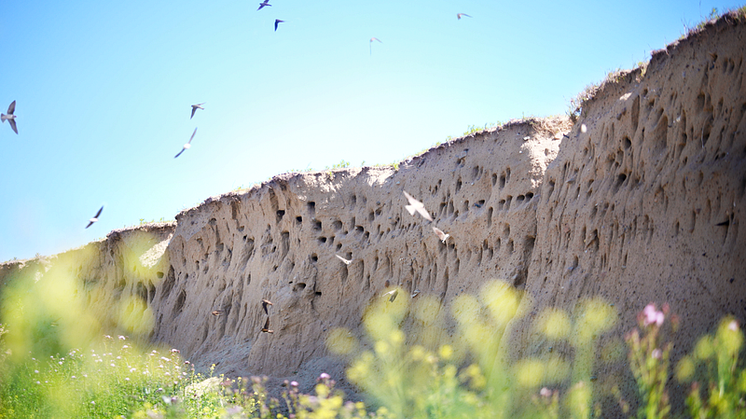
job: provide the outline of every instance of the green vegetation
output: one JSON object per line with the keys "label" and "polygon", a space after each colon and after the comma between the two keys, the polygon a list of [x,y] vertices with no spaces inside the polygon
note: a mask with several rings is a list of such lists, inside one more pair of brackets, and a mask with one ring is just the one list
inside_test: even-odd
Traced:
{"label": "green vegetation", "polygon": [[[399,288],[394,298],[377,298],[363,316],[364,337],[358,339],[352,330],[335,329],[325,338],[328,350],[348,363],[347,378],[366,394],[367,402],[347,401],[328,374],[320,374],[312,395],[299,392],[299,383],[287,381],[280,396],[267,389],[265,377],[229,378],[214,373],[200,374],[176,350],[148,343],[154,322],[149,307],[136,297],[122,296],[113,308],[99,284],[78,280],[67,265],[42,269],[4,285],[0,311],[0,418],[334,418],[580,418],[603,417],[610,401],[623,407],[623,412],[639,418],[709,417],[746,418],[746,372],[742,357],[744,336],[738,321],[726,317],[714,334],[702,337],[690,353],[675,366],[674,378],[670,378],[670,341],[679,324],[666,305],[660,310],[651,303],[639,315],[639,325],[625,336],[626,343],[610,334],[619,316],[614,307],[598,298],[580,302],[571,313],[551,308],[537,314],[531,324],[525,316],[532,308],[527,295],[500,281],[487,281],[478,295],[459,294],[446,311],[437,297],[409,295]],[[622,399],[620,375],[597,376],[604,362],[619,363],[626,354],[638,390],[632,403]],[[669,395],[674,382],[689,385],[685,412],[672,412]],[[537,341],[520,341],[525,351],[521,356],[506,343],[513,324],[519,324]],[[147,268],[137,264],[138,254],[128,255],[127,272],[144,272]],[[74,267],[86,258],[73,258]],[[128,243],[128,248],[138,248],[137,243]]]}

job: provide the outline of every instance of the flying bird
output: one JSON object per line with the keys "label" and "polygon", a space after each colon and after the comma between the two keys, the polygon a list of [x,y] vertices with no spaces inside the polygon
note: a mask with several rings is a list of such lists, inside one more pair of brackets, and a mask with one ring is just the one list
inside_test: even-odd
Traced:
{"label": "flying bird", "polygon": [[419,289],[415,289],[413,293],[411,294],[411,298],[414,298],[418,296],[421,292]]}
{"label": "flying bird", "polygon": [[472,18],[471,17],[471,16],[467,14],[463,13],[459,13],[458,12],[457,17],[459,20],[464,16]]}
{"label": "flying bird", "polygon": [[204,110],[203,105],[206,103],[201,103],[197,104],[191,105],[192,109],[190,119],[193,117],[197,109],[199,109]]}
{"label": "flying bird", "polygon": [[210,313],[215,316],[219,316],[225,312],[222,310],[215,310]]}
{"label": "flying bird", "polygon": [[261,332],[268,333],[274,333],[274,330],[269,329],[270,325],[269,323],[269,319],[268,317],[262,329],[261,328]]}
{"label": "flying bird", "polygon": [[445,233],[441,230],[436,227],[431,227],[434,229],[433,230],[439,239],[445,244],[447,239],[451,236],[450,235]]}
{"label": "flying bird", "polygon": [[383,294],[383,296],[387,296],[389,295],[391,296],[389,300],[389,302],[393,302],[396,298],[398,295],[398,289],[395,289],[393,290]]}
{"label": "flying bird", "polygon": [[278,27],[279,23],[283,23],[285,21],[278,19],[276,19],[274,25],[274,30],[276,31]]}
{"label": "flying bird", "polygon": [[187,143],[183,145],[183,149],[173,158],[178,158],[183,152],[191,147],[191,144],[190,144],[197,131],[197,129],[196,127],[192,135]]}
{"label": "flying bird", "polygon": [[375,41],[379,41],[377,42],[381,43],[383,42],[374,37],[373,36],[370,40],[369,47],[370,45],[370,53],[372,56],[372,42]]}
{"label": "flying bird", "polygon": [[18,132],[15,120],[16,116],[15,117],[14,113],[16,102],[15,99],[9,106],[6,114],[0,114],[0,120],[4,123],[7,119],[13,131],[18,135]]}
{"label": "flying bird", "polygon": [[353,260],[348,260],[338,255],[334,255],[340,260],[347,265],[350,265],[352,261]]}
{"label": "flying bird", "polygon": [[103,205],[98,211],[94,217],[89,220],[89,224],[85,227],[86,229],[88,228],[96,222],[98,221],[98,217],[99,217],[104,207]]}
{"label": "flying bird", "polygon": [[272,305],[274,304],[270,301],[266,299],[262,299],[262,307],[265,312],[265,314],[269,315],[268,312],[268,306]]}
{"label": "flying bird", "polygon": [[273,5],[269,4],[269,0],[263,0],[263,2],[259,4],[259,9],[258,7],[257,11],[262,9],[263,7],[267,6],[271,6]]}
{"label": "flying bird", "polygon": [[411,214],[409,215],[414,215],[415,211],[419,213],[423,218],[432,222],[433,220],[427,210],[425,209],[423,204],[419,201],[418,201],[405,191],[403,191],[404,195],[408,199],[409,205],[405,205],[405,209]]}

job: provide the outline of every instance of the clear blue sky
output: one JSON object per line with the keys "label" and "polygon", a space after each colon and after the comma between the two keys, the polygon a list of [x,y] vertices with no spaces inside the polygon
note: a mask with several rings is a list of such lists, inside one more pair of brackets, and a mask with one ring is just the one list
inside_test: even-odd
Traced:
{"label": "clear blue sky", "polygon": [[[0,261],[58,253],[104,236],[113,229],[138,224],[140,219],[173,219],[177,213],[212,196],[265,180],[290,169],[323,168],[345,160],[355,165],[394,162],[464,132],[468,127],[532,115],[564,114],[570,99],[613,69],[633,67],[701,21],[715,6],[721,11],[744,4],[732,1],[687,0],[577,1],[449,1],[431,0],[321,1],[271,0],[272,6],[257,11],[259,0],[66,1],[3,1],[1,14],[0,109],[4,112],[15,99],[19,136],[5,123],[0,126],[0,156]],[[198,130],[190,150],[173,159],[197,126]],[[101,205],[106,204],[100,221],[86,231],[85,226]],[[207,102],[190,121],[190,104]],[[274,32],[274,19],[285,20]],[[457,20],[457,12],[473,16]],[[383,41],[369,45],[371,36]]]}

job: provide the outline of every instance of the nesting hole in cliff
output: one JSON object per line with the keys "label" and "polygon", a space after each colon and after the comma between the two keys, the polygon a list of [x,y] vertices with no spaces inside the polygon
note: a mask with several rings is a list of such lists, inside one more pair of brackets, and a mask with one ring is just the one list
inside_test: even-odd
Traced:
{"label": "nesting hole in cliff", "polygon": [[358,233],[362,233],[364,232],[364,228],[362,226],[358,225],[356,226],[355,226],[354,230],[356,230],[354,231]]}
{"label": "nesting hole in cliff", "polygon": [[323,236],[321,236],[316,239],[321,243],[325,243],[327,242],[327,238]]}
{"label": "nesting hole in cliff", "polygon": [[505,210],[509,210],[510,208],[511,203],[513,198],[511,195],[509,195],[506,197]]}
{"label": "nesting hole in cliff", "polygon": [[243,232],[245,228],[244,226],[239,226],[238,228],[238,232]]}
{"label": "nesting hole in cliff", "polygon": [[626,136],[623,139],[622,143],[623,147],[625,150],[630,148],[632,144],[630,138]]}
{"label": "nesting hole in cliff", "polygon": [[357,201],[357,196],[354,194],[352,194],[350,198],[350,203],[353,208],[356,205]]}
{"label": "nesting hole in cliff", "polygon": [[623,173],[622,173],[617,176],[617,178],[614,187],[614,192],[617,192],[627,179],[627,175]]}
{"label": "nesting hole in cliff", "polygon": [[462,182],[460,178],[456,183],[455,188],[455,193],[458,193],[460,190],[462,186]]}
{"label": "nesting hole in cliff", "polygon": [[285,214],[285,211],[283,210],[280,210],[276,211],[276,222],[278,223],[281,221]]}
{"label": "nesting hole in cliff", "polygon": [[498,178],[497,174],[492,174],[491,179],[492,186],[495,186],[497,182],[497,178]]}
{"label": "nesting hole in cliff", "polygon": [[315,215],[315,202],[313,201],[311,201],[307,203],[307,208],[312,217]]}
{"label": "nesting hole in cliff", "polygon": [[490,207],[488,208],[487,217],[487,224],[488,228],[491,227],[493,214],[494,211],[492,207]]}
{"label": "nesting hole in cliff", "polygon": [[314,219],[313,222],[313,230],[316,231],[321,231],[322,229],[322,222],[318,220]]}
{"label": "nesting hole in cliff", "polygon": [[164,277],[164,273],[159,271],[157,272],[156,273],[156,277],[160,279]]}
{"label": "nesting hole in cliff", "polygon": [[369,232],[365,232],[365,234],[363,236],[364,240],[367,240],[365,241],[369,240],[370,233]]}
{"label": "nesting hole in cliff", "polygon": [[293,291],[296,292],[304,290],[306,288],[306,284],[302,282],[298,282],[300,283],[295,284],[293,288]]}
{"label": "nesting hole in cliff", "polygon": [[499,179],[499,186],[501,189],[504,188],[504,187],[506,183],[506,175],[504,174],[502,174]]}
{"label": "nesting hole in cliff", "polygon": [[174,309],[173,316],[175,316],[181,313],[187,296],[186,291],[182,289],[178,296],[174,306]]}
{"label": "nesting hole in cliff", "polygon": [[316,291],[315,294],[317,296],[321,296],[322,294],[322,292],[318,291]]}
{"label": "nesting hole in cliff", "polygon": [[333,229],[338,231],[338,230],[342,229],[343,225],[341,221],[339,220],[337,220],[332,223],[332,227]]}
{"label": "nesting hole in cliff", "polygon": [[375,213],[372,211],[370,211],[368,215],[368,220],[369,222],[373,222],[375,219]]}
{"label": "nesting hole in cliff", "polygon": [[469,201],[467,200],[465,200],[463,206],[463,212],[468,212],[469,210]]}
{"label": "nesting hole in cliff", "polygon": [[512,239],[508,241],[507,248],[509,254],[512,254],[514,251],[514,242]]}
{"label": "nesting hole in cliff", "polygon": [[481,208],[482,208],[485,203],[485,200],[483,199],[481,200],[479,200],[475,205],[476,207]]}
{"label": "nesting hole in cliff", "polygon": [[535,195],[531,192],[527,192],[529,193],[526,193],[525,198],[526,196],[526,202],[529,202],[534,196]]}
{"label": "nesting hole in cliff", "polygon": [[516,200],[518,204],[522,203],[525,199],[525,195],[518,195],[516,198]]}
{"label": "nesting hole in cliff", "polygon": [[214,226],[218,223],[217,222],[216,218],[211,218],[208,223],[209,225]]}
{"label": "nesting hole in cliff", "polygon": [[295,217],[295,219],[297,224],[301,224],[302,222],[302,216],[299,216]]}
{"label": "nesting hole in cliff", "polygon": [[340,244],[339,242],[336,246],[336,250],[338,251],[341,250],[342,246],[341,242]]}
{"label": "nesting hole in cliff", "polygon": [[310,259],[312,263],[316,263],[318,260],[318,255],[314,253],[310,255]]}

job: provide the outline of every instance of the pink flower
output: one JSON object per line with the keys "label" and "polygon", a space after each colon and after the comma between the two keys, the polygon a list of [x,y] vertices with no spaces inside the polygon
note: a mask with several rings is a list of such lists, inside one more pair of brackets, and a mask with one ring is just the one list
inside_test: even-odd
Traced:
{"label": "pink flower", "polygon": [[651,303],[651,304],[647,305],[643,311],[644,319],[644,326],[650,325],[654,323],[658,326],[661,326],[665,319],[665,315],[661,312],[657,311],[655,305]]}
{"label": "pink flower", "polygon": [[661,359],[662,355],[662,350],[657,348],[652,351],[652,357],[655,359]]}
{"label": "pink flower", "polygon": [[552,391],[549,389],[545,387],[543,387],[540,391],[540,395],[543,397],[549,397],[552,395]]}
{"label": "pink flower", "polygon": [[737,332],[739,327],[738,322],[735,320],[733,320],[729,323],[728,328],[728,329],[734,332]]}
{"label": "pink flower", "polygon": [[323,380],[324,379],[330,379],[330,375],[326,373],[323,373],[318,377]]}
{"label": "pink flower", "polygon": [[290,384],[291,386],[296,387],[299,385],[297,381],[291,381]]}

